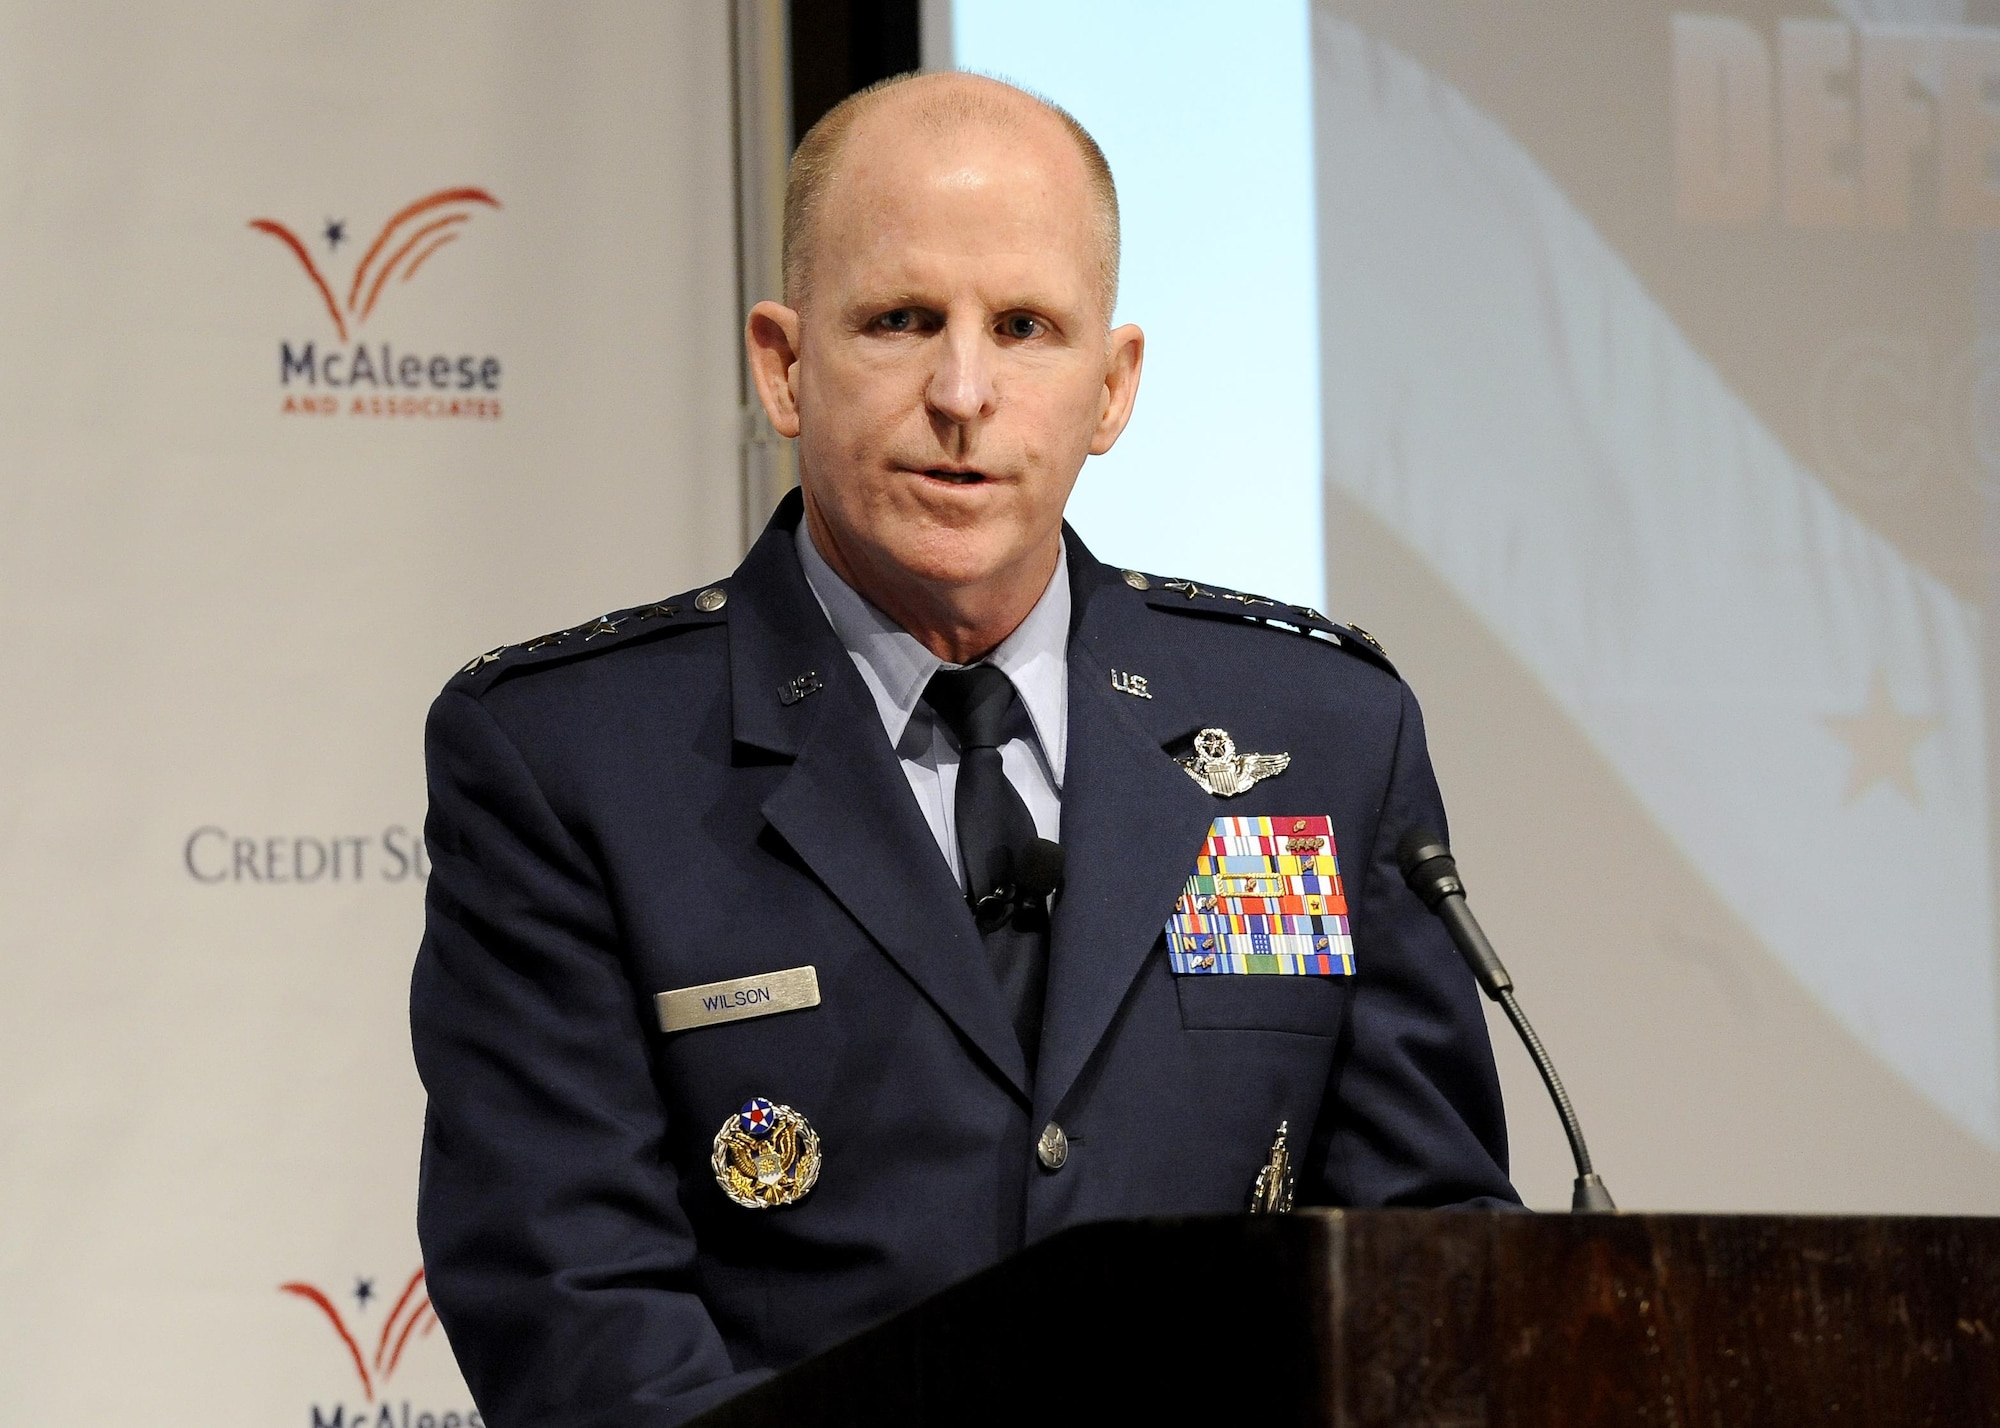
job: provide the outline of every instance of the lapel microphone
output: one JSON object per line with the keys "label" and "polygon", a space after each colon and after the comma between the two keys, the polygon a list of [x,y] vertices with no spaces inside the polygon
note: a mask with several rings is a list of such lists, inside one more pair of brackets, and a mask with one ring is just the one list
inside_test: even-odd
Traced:
{"label": "lapel microphone", "polygon": [[1064,849],[1057,842],[1037,837],[1015,852],[1011,862],[1012,881],[971,902],[975,917],[997,916],[1014,908],[1039,906],[1062,885],[1065,862]]}
{"label": "lapel microphone", "polygon": [[1023,898],[1039,901],[1054,893],[1062,884],[1065,860],[1064,849],[1057,842],[1037,837],[1017,853],[1015,865],[1017,891]]}
{"label": "lapel microphone", "polygon": [[1601,1177],[1594,1171],[1577,1116],[1554,1064],[1513,994],[1513,981],[1471,912],[1453,856],[1443,839],[1428,829],[1414,828],[1405,833],[1397,847],[1398,862],[1407,885],[1444,923],[1456,947],[1488,996],[1502,1006],[1531,1056],[1553,1100],[1569,1143],[1577,1172],[1572,1201],[1572,1212],[1614,1211],[1616,1206]]}

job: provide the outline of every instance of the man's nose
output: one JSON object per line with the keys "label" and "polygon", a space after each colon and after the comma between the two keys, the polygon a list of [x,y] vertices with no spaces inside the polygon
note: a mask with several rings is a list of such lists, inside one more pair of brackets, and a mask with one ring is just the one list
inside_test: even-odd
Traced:
{"label": "man's nose", "polygon": [[981,326],[969,323],[949,322],[942,336],[938,351],[938,361],[926,392],[927,403],[934,411],[954,424],[967,425],[991,413],[994,401],[992,346]]}

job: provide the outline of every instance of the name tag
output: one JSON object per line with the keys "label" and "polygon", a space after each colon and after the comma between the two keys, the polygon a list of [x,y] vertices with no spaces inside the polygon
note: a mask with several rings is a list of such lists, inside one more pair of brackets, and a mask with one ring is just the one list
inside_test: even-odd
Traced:
{"label": "name tag", "polygon": [[667,1033],[817,1006],[820,1000],[815,967],[806,966],[656,993],[656,1009],[661,1029]]}

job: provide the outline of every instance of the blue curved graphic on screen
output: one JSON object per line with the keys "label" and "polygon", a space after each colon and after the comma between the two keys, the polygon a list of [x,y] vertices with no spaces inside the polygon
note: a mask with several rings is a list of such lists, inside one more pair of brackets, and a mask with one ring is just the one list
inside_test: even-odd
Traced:
{"label": "blue curved graphic on screen", "polygon": [[1562,705],[1711,885],[1804,985],[1880,1058],[1987,1145],[2000,1147],[2000,1102],[1979,613],[1855,516],[1758,421],[1531,156],[1460,94],[1391,47],[1323,12],[1314,17],[1325,475],[1418,550]]}

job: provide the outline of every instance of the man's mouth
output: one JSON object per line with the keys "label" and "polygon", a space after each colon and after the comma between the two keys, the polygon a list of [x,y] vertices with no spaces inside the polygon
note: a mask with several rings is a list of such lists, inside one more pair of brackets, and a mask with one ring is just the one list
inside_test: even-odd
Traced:
{"label": "man's mouth", "polygon": [[922,474],[933,479],[956,485],[969,485],[981,483],[989,479],[986,473],[976,469],[946,466],[924,468]]}

